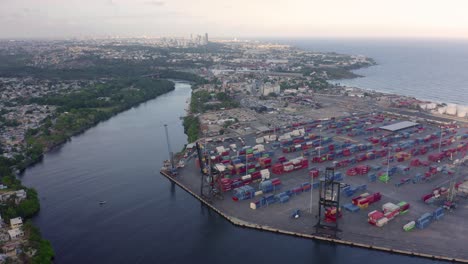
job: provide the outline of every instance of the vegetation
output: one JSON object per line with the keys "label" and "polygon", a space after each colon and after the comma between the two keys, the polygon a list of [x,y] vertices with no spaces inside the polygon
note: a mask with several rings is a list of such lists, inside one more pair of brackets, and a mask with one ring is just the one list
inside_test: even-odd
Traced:
{"label": "vegetation", "polygon": [[38,228],[34,226],[29,219],[24,225],[24,230],[29,239],[29,247],[37,250],[32,260],[32,263],[36,264],[43,264],[52,263],[52,260],[55,254],[51,245],[49,241],[43,239],[40,232]]}
{"label": "vegetation", "polygon": [[184,117],[183,123],[184,129],[185,134],[188,136],[188,142],[192,142],[196,141],[199,137],[200,126],[198,117],[192,116],[194,115],[191,115]]}
{"label": "vegetation", "polygon": [[207,91],[201,90],[203,91],[193,91],[190,104],[190,111],[193,113],[202,113],[209,110],[218,110],[222,108],[235,108],[239,106],[239,103],[237,102],[227,94],[223,92],[215,93],[210,93]]}
{"label": "vegetation", "polygon": [[[23,169],[30,164],[40,160],[45,150],[49,149],[65,141],[73,135],[82,131],[115,114],[174,89],[174,85],[171,81],[147,78],[131,79],[126,78],[99,84],[93,87],[89,87],[74,93],[63,95],[56,94],[45,97],[31,99],[29,103],[34,103],[59,106],[56,116],[46,119],[39,128],[28,130],[25,136],[26,145],[24,155],[18,155],[13,159],[0,157],[0,172],[1,182],[13,191],[23,189],[27,192],[27,198],[16,205],[14,197],[0,205],[0,213],[5,221],[19,216],[27,220],[38,213],[40,209],[38,194],[35,190],[22,186],[20,181],[13,175],[12,167]],[[54,253],[50,243],[46,240],[42,239],[39,231],[29,220],[24,226],[28,239],[27,248],[36,251],[31,263],[50,263]]]}
{"label": "vegetation", "polygon": [[18,157],[19,161],[18,168],[23,169],[30,164],[40,160],[45,150],[50,149],[66,141],[72,136],[85,130],[110,117],[119,112],[123,111],[143,102],[158,96],[174,89],[174,85],[171,81],[147,78],[141,78],[137,79],[120,79],[105,83],[101,83],[93,87],[89,87],[74,93],[63,95],[51,95],[46,97],[30,99],[30,103],[58,106],[57,115],[54,121],[50,119],[46,119],[40,128],[29,130],[26,134],[26,146],[25,157]]}
{"label": "vegetation", "polygon": [[[27,191],[27,198],[18,204],[15,203],[14,197],[4,202],[0,205],[0,213],[5,222],[8,223],[10,219],[19,216],[24,219],[28,219],[38,213],[40,209],[39,199],[36,190],[22,186],[20,181],[13,174],[11,168],[17,161],[1,157],[0,158],[0,171],[1,181],[4,185],[8,186],[8,190],[13,191],[23,189]],[[36,250],[36,253],[32,260],[32,263],[51,263],[54,253],[49,241],[42,239],[41,235],[38,229],[34,226],[30,220],[27,220],[23,228],[28,239],[25,250]]]}

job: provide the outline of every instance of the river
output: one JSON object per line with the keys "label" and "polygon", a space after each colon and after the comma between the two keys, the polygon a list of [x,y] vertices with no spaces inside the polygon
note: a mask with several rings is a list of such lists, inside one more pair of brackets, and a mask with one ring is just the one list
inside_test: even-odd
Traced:
{"label": "river", "polygon": [[[235,227],[178,187],[172,185],[158,173],[162,162],[168,156],[163,124],[168,124],[172,149],[179,151],[187,141],[179,117],[184,115],[184,109],[191,93],[190,84],[177,82],[175,90],[124,112],[74,137],[59,149],[46,154],[42,162],[26,170],[22,178],[24,185],[37,188],[41,201],[41,211],[33,220],[39,226],[45,238],[50,240],[56,252],[56,263],[251,263],[283,263],[287,262],[306,263],[366,263],[370,262],[389,263],[433,263],[427,260],[322,243],[286,236]],[[99,206],[100,200],[106,200],[106,204]]]}

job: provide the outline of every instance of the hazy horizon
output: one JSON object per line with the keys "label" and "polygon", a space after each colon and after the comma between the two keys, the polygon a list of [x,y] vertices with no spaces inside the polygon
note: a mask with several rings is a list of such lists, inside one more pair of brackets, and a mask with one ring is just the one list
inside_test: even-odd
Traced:
{"label": "hazy horizon", "polygon": [[442,1],[434,0],[419,0],[407,1],[401,0],[387,1],[357,0],[353,1],[339,0],[320,1],[310,0],[291,0],[287,1],[271,0],[239,0],[235,1],[203,0],[198,1],[188,0],[66,0],[0,0],[0,39],[25,38],[51,38],[58,39],[75,37],[80,38],[99,38],[111,36],[130,37],[146,36],[151,37],[171,36],[176,37],[187,37],[208,32],[210,37],[223,38],[389,38],[440,38],[468,39],[468,17],[464,14],[468,7],[468,2],[463,0]]}

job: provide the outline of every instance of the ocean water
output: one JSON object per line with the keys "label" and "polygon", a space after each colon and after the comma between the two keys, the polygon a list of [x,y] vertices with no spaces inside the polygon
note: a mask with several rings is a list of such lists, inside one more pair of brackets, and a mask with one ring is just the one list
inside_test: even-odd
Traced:
{"label": "ocean water", "polygon": [[287,43],[303,49],[316,51],[363,55],[373,58],[378,65],[353,71],[364,77],[337,81],[339,84],[379,91],[412,96],[420,99],[441,102],[468,105],[468,40],[418,39],[278,39],[276,42]]}

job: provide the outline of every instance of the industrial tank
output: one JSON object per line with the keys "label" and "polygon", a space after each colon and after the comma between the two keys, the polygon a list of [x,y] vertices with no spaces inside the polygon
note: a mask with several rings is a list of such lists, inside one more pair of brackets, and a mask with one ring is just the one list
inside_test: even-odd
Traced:
{"label": "industrial tank", "polygon": [[442,107],[438,108],[438,113],[441,114],[445,114],[447,107],[443,106],[445,107]]}
{"label": "industrial tank", "polygon": [[460,117],[465,117],[467,115],[468,107],[466,106],[458,105],[457,108],[457,116]]}
{"label": "industrial tank", "polygon": [[457,111],[457,105],[455,104],[448,104],[446,110],[446,114],[451,115],[456,115]]}

